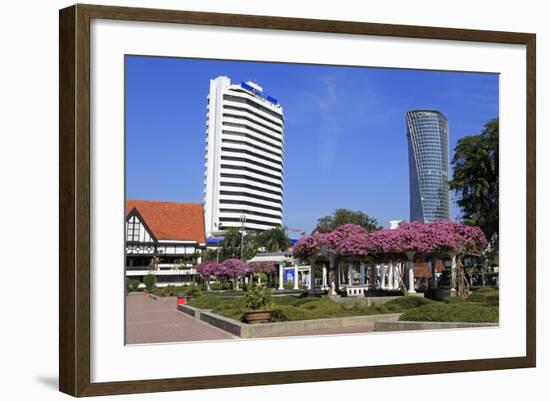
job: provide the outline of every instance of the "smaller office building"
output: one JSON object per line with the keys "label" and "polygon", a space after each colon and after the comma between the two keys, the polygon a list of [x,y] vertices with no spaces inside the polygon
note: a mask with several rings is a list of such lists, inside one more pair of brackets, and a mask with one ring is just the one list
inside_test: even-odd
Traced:
{"label": "smaller office building", "polygon": [[164,202],[137,200],[127,200],[126,205],[126,277],[142,282],[145,275],[150,274],[157,275],[157,286],[192,284],[197,278],[196,264],[200,263],[206,241],[204,219],[204,212],[202,204],[188,203]]}

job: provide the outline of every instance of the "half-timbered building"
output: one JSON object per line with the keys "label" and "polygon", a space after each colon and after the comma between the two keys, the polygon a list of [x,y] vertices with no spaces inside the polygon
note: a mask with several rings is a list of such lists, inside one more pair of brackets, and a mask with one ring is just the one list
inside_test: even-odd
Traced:
{"label": "half-timbered building", "polygon": [[148,201],[140,200],[128,200],[126,204],[126,274],[129,279],[142,281],[147,274],[154,274],[157,278],[157,286],[192,284],[196,280],[197,272],[194,267],[199,262],[206,243],[203,204]]}

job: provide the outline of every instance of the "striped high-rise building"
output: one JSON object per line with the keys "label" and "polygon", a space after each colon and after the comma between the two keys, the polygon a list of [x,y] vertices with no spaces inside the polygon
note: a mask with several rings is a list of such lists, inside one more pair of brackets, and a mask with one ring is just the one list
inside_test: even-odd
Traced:
{"label": "striped high-rise building", "polygon": [[433,110],[413,110],[406,113],[407,133],[409,149],[410,207],[410,220],[428,223],[440,220],[447,220],[451,219],[450,204],[450,196],[448,184],[449,178],[449,142],[448,120],[441,112]]}
{"label": "striped high-rise building", "polygon": [[207,236],[215,235],[231,227],[243,228],[247,230],[267,230],[282,224],[283,200],[284,117],[282,108],[276,99],[266,94],[260,86],[253,82],[232,83],[228,77],[220,76],[210,81],[207,112],[204,200],[206,232]]}

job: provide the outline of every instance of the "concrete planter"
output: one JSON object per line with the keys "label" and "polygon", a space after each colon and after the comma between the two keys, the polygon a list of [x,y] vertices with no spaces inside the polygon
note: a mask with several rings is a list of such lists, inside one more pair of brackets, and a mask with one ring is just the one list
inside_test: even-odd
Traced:
{"label": "concrete planter", "polygon": [[203,321],[213,326],[217,327],[241,338],[255,338],[288,335],[299,332],[324,329],[333,329],[366,327],[374,329],[375,322],[382,320],[386,321],[399,320],[400,313],[394,314],[376,315],[332,318],[279,322],[273,322],[258,324],[250,324],[226,317],[212,312],[208,310],[202,310],[185,305],[178,305],[178,310],[192,316],[196,319]]}
{"label": "concrete planter", "polygon": [[469,328],[477,328],[498,327],[499,323],[479,323],[457,322],[431,322],[409,321],[386,321],[382,320],[375,323],[375,331],[379,332],[388,331],[407,331],[430,330],[452,329]]}

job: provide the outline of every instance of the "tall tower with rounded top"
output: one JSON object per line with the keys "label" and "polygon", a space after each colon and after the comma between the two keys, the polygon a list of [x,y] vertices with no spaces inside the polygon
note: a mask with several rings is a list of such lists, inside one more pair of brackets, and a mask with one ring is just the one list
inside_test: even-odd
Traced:
{"label": "tall tower with rounded top", "polygon": [[447,220],[451,219],[450,202],[450,196],[448,184],[449,178],[449,143],[448,120],[441,112],[434,110],[413,110],[406,113],[407,132],[409,155],[410,210],[410,220],[428,223],[440,220]]}

